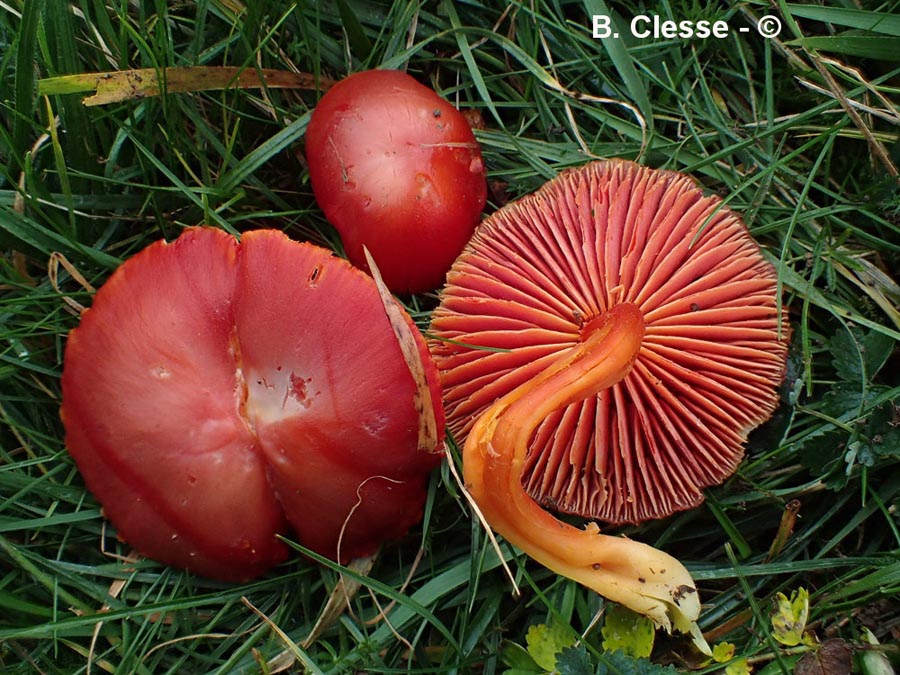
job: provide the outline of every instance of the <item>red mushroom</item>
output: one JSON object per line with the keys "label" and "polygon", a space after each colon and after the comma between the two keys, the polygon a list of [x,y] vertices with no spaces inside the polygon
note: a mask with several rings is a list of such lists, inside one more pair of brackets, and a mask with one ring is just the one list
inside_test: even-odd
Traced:
{"label": "red mushroom", "polygon": [[306,135],[306,150],[311,182],[318,204],[339,233],[349,260],[359,267],[367,268],[364,247],[370,251],[388,287],[395,292],[422,292],[438,287],[480,220],[486,199],[487,185],[480,147],[465,117],[444,98],[403,71],[369,70],[352,74],[329,89],[313,111]]}
{"label": "red mushroom", "polygon": [[372,552],[385,539],[400,536],[421,517],[427,474],[436,465],[443,420],[436,372],[422,340],[405,314],[400,317],[418,355],[418,382],[406,361],[394,331],[400,306],[385,306],[373,280],[323,249],[291,241],[279,231],[257,231],[244,234],[241,243],[217,229],[189,229],[171,245],[158,241],[122,265],[99,291],[68,340],[64,359],[62,412],[68,449],[120,535],[145,556],[224,581],[250,579],[285,558],[288,550],[276,535],[287,534],[289,522],[302,545],[342,562]]}
{"label": "red mushroom", "polygon": [[772,414],[785,365],[786,347],[775,273],[739,218],[715,197],[708,197],[687,177],[623,161],[606,161],[565,172],[536,193],[509,205],[487,219],[454,265],[432,321],[430,346],[441,373],[449,428],[465,442],[464,467],[467,485],[491,526],[539,561],[654,619],[660,625],[691,629],[700,609],[689,573],[676,560],[643,544],[565,525],[537,505],[612,523],[639,522],[698,505],[706,487],[725,480],[739,464],[748,432]]}

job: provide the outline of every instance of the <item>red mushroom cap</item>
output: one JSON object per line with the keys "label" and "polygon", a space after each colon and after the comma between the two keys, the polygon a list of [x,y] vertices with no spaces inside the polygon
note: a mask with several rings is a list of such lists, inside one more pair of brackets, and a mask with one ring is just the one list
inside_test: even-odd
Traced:
{"label": "red mushroom cap", "polygon": [[652,170],[624,160],[598,162],[565,172],[532,195],[511,203],[485,220],[451,270],[431,327],[430,349],[441,372],[448,426],[461,442],[477,417],[499,398],[540,373],[588,336],[610,308],[628,302],[642,312],[646,331],[632,369],[618,384],[553,413],[538,426],[529,446],[522,481],[530,495],[544,506],[613,523],[640,522],[694,506],[702,500],[702,489],[728,478],[740,462],[748,432],[772,414],[785,367],[787,329],[778,298],[776,274],[739,218],[715,197],[706,197],[690,178],[673,172]]}
{"label": "red mushroom cap", "polygon": [[[143,555],[217,579],[249,579],[285,558],[288,550],[276,536],[293,527],[301,544],[340,561],[370,553],[385,539],[400,536],[421,517],[427,474],[439,462],[437,437],[428,448],[421,448],[420,414],[434,415],[434,427],[444,428],[436,372],[420,335],[417,344],[427,383],[417,383],[406,363],[373,279],[323,249],[291,241],[279,231],[245,233],[240,243],[218,229],[189,229],[172,244],[154,243],[121,266],[100,290],[67,341],[62,385],[67,447],[120,535]],[[415,406],[423,385],[436,405],[422,414]]]}
{"label": "red mushroom cap", "polygon": [[378,69],[354,73],[331,87],[314,108],[306,134],[306,149],[311,183],[319,206],[339,233],[350,262],[368,270],[364,247],[371,253],[389,289],[399,293],[428,291],[443,283],[447,271],[464,246],[480,220],[488,191],[480,146],[465,118],[452,104],[405,72]]}

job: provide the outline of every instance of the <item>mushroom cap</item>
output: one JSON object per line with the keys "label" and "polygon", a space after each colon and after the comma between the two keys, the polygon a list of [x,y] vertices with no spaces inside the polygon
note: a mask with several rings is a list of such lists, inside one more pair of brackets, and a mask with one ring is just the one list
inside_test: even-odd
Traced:
{"label": "mushroom cap", "polygon": [[[435,447],[421,448],[416,394],[421,390],[407,366],[373,279],[322,248],[295,242],[273,229],[245,233],[241,242],[214,228],[193,228],[172,243],[156,242],[124,263],[101,288],[68,339],[64,358],[62,415],[68,449],[120,536],[144,555],[213,578],[238,581],[251,578],[287,557],[287,547],[276,537],[292,528],[301,544],[331,558],[345,560],[373,552],[383,540],[399,536],[421,517],[428,472],[439,462]],[[438,429],[443,429],[437,374],[420,335],[418,343]]]}
{"label": "mushroom cap", "polygon": [[460,444],[475,420],[493,401],[535,376],[590,333],[606,310],[620,303],[633,303],[643,312],[646,333],[631,372],[615,386],[554,412],[534,431],[521,482],[532,497],[546,507],[615,524],[644,522],[695,506],[702,500],[702,488],[723,482],[739,465],[748,433],[771,415],[778,402],[777,386],[784,377],[787,330],[779,300],[776,274],[738,216],[715,197],[707,197],[691,179],[679,173],[649,169],[624,160],[609,160],[566,171],[534,193],[504,207],[486,219],[453,266],[432,319],[429,346],[441,373],[448,426]]}
{"label": "mushroom cap", "polygon": [[370,251],[388,287],[397,293],[420,292],[438,287],[480,220],[487,192],[481,149],[465,117],[452,104],[405,72],[377,69],[353,73],[330,88],[314,108],[306,134],[306,148],[310,179],[318,204],[339,233],[349,260],[359,267],[369,269],[363,248]]}

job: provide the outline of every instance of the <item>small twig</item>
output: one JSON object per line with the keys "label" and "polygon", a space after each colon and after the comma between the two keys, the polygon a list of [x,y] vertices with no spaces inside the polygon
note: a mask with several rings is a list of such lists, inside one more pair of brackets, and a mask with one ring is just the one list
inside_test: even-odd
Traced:
{"label": "small twig", "polygon": [[900,109],[875,86],[870,83],[863,75],[861,70],[859,69],[831,58],[822,57],[822,61],[851,76],[882,103],[883,106],[892,113],[891,119],[896,123],[900,123]]}
{"label": "small twig", "polygon": [[783,549],[792,535],[801,505],[801,502],[797,499],[792,499],[786,506],[781,519],[778,530],[771,544],[765,561],[769,562],[777,556]]}
{"label": "small twig", "polygon": [[[900,118],[893,114],[891,114],[887,111],[878,109],[848,98],[847,100],[848,104],[857,109],[892,124],[900,126]],[[836,98],[833,92],[819,85],[798,76],[797,81],[803,86],[817,93],[831,97]]]}
{"label": "small twig", "polygon": [[79,315],[85,311],[84,306],[62,292],[59,286],[59,267],[62,266],[77,283],[89,293],[95,293],[96,290],[77,269],[62,253],[54,251],[51,255],[48,264],[48,277],[52,287],[56,292],[62,296],[62,300],[67,304],[74,314]]}

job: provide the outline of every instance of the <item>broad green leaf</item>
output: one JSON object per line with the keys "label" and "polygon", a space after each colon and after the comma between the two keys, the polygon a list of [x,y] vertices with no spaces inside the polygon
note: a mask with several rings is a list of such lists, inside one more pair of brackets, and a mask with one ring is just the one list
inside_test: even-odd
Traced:
{"label": "broad green leaf", "polygon": [[586,649],[582,644],[576,647],[569,647],[562,650],[557,657],[555,668],[559,675],[594,675],[594,670],[588,653]]}
{"label": "broad green leaf", "polygon": [[729,663],[725,668],[725,675],[750,675],[752,668],[747,658],[740,658]]}
{"label": "broad green leaf", "polygon": [[727,642],[717,643],[713,648],[712,653],[713,660],[718,663],[724,663],[734,658],[735,649],[735,645]]}
{"label": "broad green leaf", "polygon": [[[541,669],[526,649],[517,643],[511,641],[504,644],[501,654],[501,661],[514,672],[529,672],[534,673],[541,672]],[[508,673],[512,671],[505,671]]]}
{"label": "broad green leaf", "polygon": [[[864,648],[859,651],[859,664],[862,675],[895,675],[892,665],[885,653],[876,649],[870,649]],[[862,632],[862,638],[865,643],[872,646],[878,646],[879,642],[873,633],[867,628],[863,627]]]}
{"label": "broad green leaf", "polygon": [[549,624],[540,624],[531,626],[527,632],[526,637],[528,652],[537,664],[542,668],[551,672],[556,666],[556,655],[565,648],[574,646],[576,641],[574,633],[570,627],[555,620],[551,620]]}
{"label": "broad green leaf", "polygon": [[849,329],[839,328],[829,341],[829,348],[838,376],[847,381],[857,383],[864,377],[869,381],[882,368],[892,353],[896,343],[894,338],[872,330],[866,332],[856,327]]}
{"label": "broad green leaf", "polygon": [[638,659],[625,654],[620,650],[612,652],[605,652],[600,656],[595,675],[677,675],[676,669],[672,666],[662,666],[643,658]]}
{"label": "broad green leaf", "polygon": [[803,642],[803,636],[809,612],[809,601],[808,592],[802,587],[791,593],[790,599],[782,593],[777,593],[775,600],[775,610],[771,619],[773,631],[773,637],[780,643],[789,647],[797,646]]}
{"label": "broad green leaf", "polygon": [[357,16],[358,12],[345,0],[338,0],[337,5],[342,25],[345,31],[350,49],[354,56],[362,60],[367,59],[371,53],[372,49],[372,44],[366,35],[363,27]]}
{"label": "broad green leaf", "polygon": [[601,630],[603,638],[602,645],[605,650],[611,651],[620,650],[627,655],[638,658],[649,656],[653,648],[655,633],[654,625],[650,619],[631,610],[621,605],[610,605],[606,613],[604,625]]}

